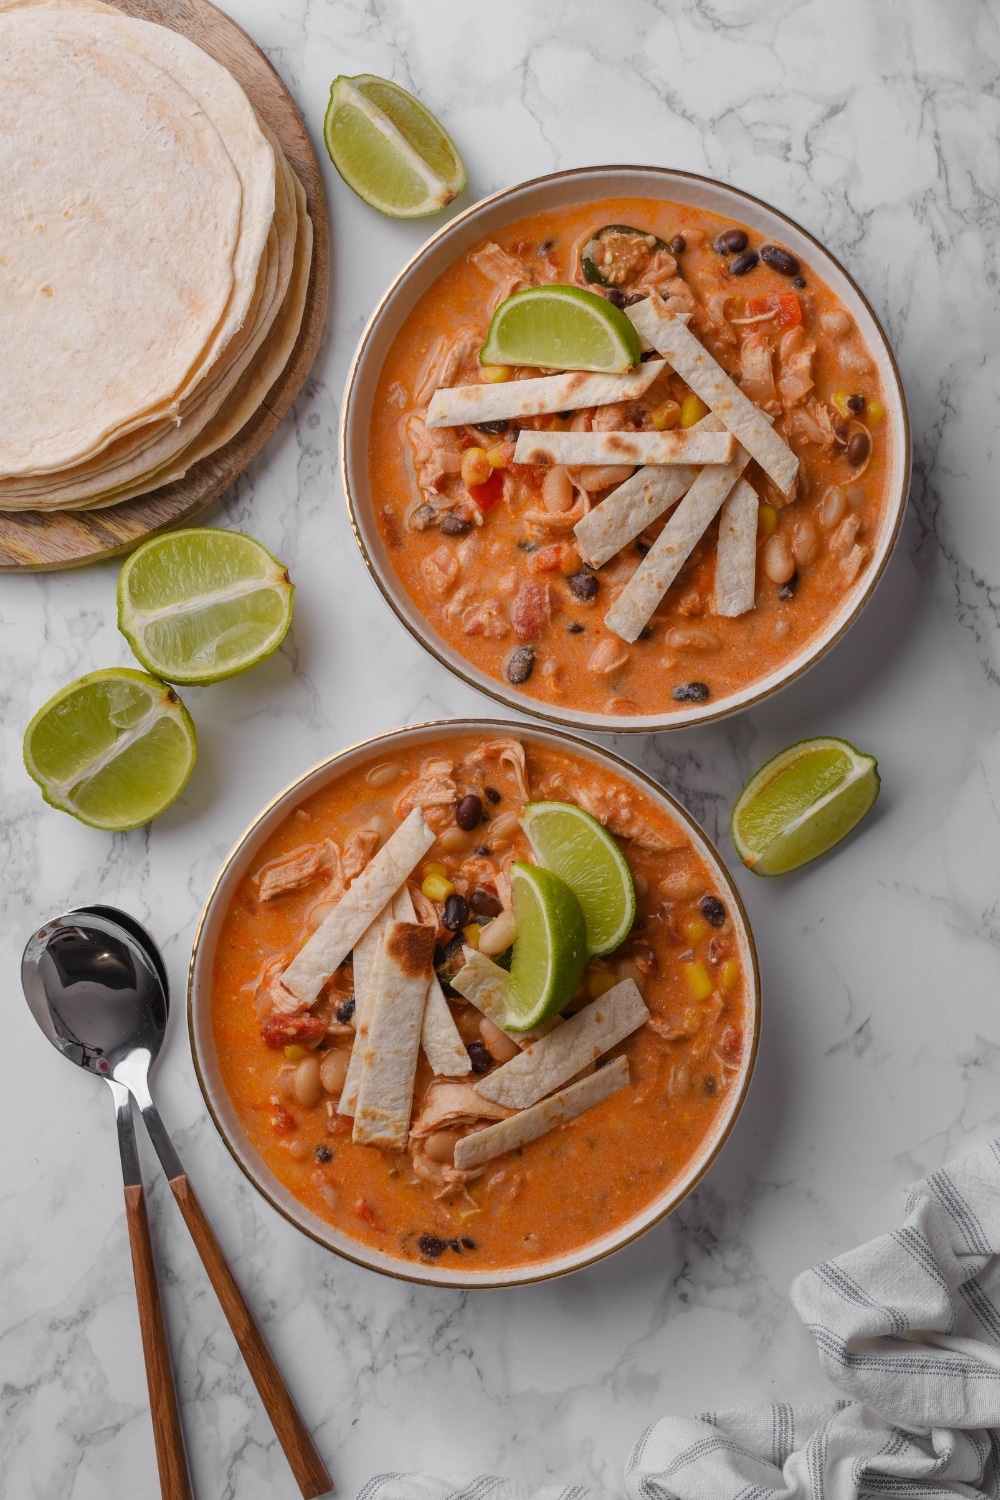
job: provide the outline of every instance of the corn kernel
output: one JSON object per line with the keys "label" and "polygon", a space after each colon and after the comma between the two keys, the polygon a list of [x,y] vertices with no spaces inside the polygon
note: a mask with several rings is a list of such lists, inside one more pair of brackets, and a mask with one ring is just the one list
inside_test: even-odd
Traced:
{"label": "corn kernel", "polygon": [[651,425],[655,431],[673,430],[681,423],[681,407],[676,401],[667,400],[653,410],[650,415]]}
{"label": "corn kernel", "polygon": [[597,1000],[617,983],[616,976],[612,973],[600,971],[593,971],[587,975],[586,982],[587,992],[591,1000]]}
{"label": "corn kernel", "polygon": [[425,878],[421,886],[422,893],[429,899],[439,903],[445,901],[456,889],[453,883],[444,876],[435,873]]}
{"label": "corn kernel", "polygon": [[688,923],[684,930],[689,942],[695,944],[708,934],[710,930],[708,923],[700,918],[695,918]]}
{"label": "corn kernel", "polygon": [[876,399],[871,399],[866,404],[866,409],[865,413],[870,424],[874,424],[878,423],[884,415],[884,408],[881,402]]}
{"label": "corn kernel", "polygon": [[424,877],[435,874],[447,877],[448,873],[447,867],[443,863],[437,862],[428,862],[423,867],[422,873]]}
{"label": "corn kernel", "polygon": [[485,484],[492,474],[492,466],[485,450],[481,447],[472,447],[465,450],[462,456],[461,465],[461,475],[463,483],[468,487],[473,487]]}
{"label": "corn kernel", "polygon": [[723,989],[727,990],[731,990],[735,988],[739,979],[739,971],[738,966],[733,960],[727,960],[722,967],[720,977],[720,982]]}
{"label": "corn kernel", "polygon": [[479,948],[480,935],[482,930],[482,924],[474,923],[463,928],[463,937],[466,945],[475,950]]}
{"label": "corn kernel", "polygon": [[685,428],[690,428],[707,415],[709,408],[694,392],[689,392],[683,399],[680,412],[680,427]]}
{"label": "corn kernel", "polygon": [[504,383],[512,379],[513,373],[512,367],[505,365],[489,365],[481,364],[480,369],[481,378],[485,381],[491,383]]}
{"label": "corn kernel", "polygon": [[303,1044],[290,1044],[283,1047],[283,1054],[286,1059],[291,1062],[298,1062],[308,1055],[308,1050]]}
{"label": "corn kernel", "polygon": [[761,505],[758,512],[758,530],[766,536],[774,532],[777,525],[777,512],[775,508],[768,505]]}
{"label": "corn kernel", "polygon": [[850,418],[852,414],[847,404],[851,393],[843,390],[838,390],[832,394],[832,402],[842,417],[846,418]]}
{"label": "corn kernel", "polygon": [[713,982],[708,972],[703,964],[699,962],[689,962],[682,965],[682,970],[690,992],[695,1001],[705,1001],[713,992]]}
{"label": "corn kernel", "polygon": [[507,469],[510,465],[512,454],[512,445],[508,443],[500,443],[486,451],[492,469]]}

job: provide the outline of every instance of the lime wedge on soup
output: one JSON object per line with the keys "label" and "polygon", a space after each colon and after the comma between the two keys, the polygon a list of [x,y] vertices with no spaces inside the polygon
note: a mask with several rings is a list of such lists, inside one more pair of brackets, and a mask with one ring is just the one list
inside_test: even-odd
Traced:
{"label": "lime wedge on soup", "polygon": [[240,533],[212,528],[193,528],[153,538],[131,554],[120,574],[118,588],[118,624],[137,658],[154,675],[177,684],[211,684],[246,670],[276,650],[290,626],[294,590],[285,568],[259,542]]}
{"label": "lime wedge on soup", "polygon": [[548,285],[528,288],[507,298],[495,311],[479,358],[483,365],[518,365],[621,374],[639,365],[642,351],[639,336],[624,313],[601,295],[576,286]]}
{"label": "lime wedge on soup", "polygon": [[466,179],[465,167],[451,138],[427,108],[399,85],[373,75],[339,76],[333,82],[323,130],[330,159],[345,182],[369,205],[390,216],[408,218],[437,213],[463,189]]}
{"label": "lime wedge on soup", "polygon": [[577,898],[584,915],[589,956],[605,955],[618,948],[630,931],[635,915],[635,890],[629,865],[614,838],[599,821],[575,804],[556,801],[527,803],[520,821],[539,863],[567,883]]}
{"label": "lime wedge on soup", "polygon": [[44,800],[91,826],[107,830],[120,830],[143,825],[160,814],[181,794],[193,767],[196,754],[195,725],[171,687],[141,672],[128,669],[108,669],[86,675],[61,690],[42,707],[28,725],[24,738],[24,760],[27,771],[41,788]]}
{"label": "lime wedge on soup", "polygon": [[739,857],[755,874],[773,876],[788,873],[819,857],[844,839],[867,815],[879,794],[880,784],[876,758],[861,753],[846,740],[830,737],[805,740],[792,745],[768,761],[745,786],[733,809],[730,831]]}
{"label": "lime wedge on soup", "polygon": [[505,1026],[512,1031],[527,1031],[559,1013],[573,996],[582,976],[587,958],[587,939],[585,919],[579,903],[571,888],[552,871],[524,862],[515,862],[510,866],[515,928]]}

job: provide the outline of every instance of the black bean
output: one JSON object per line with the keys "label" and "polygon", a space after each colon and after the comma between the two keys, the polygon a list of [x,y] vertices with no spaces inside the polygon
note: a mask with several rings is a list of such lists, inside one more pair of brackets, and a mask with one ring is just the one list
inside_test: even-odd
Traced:
{"label": "black bean", "polygon": [[464,1235],[461,1239],[461,1243],[466,1250],[471,1251],[477,1249],[476,1241]]}
{"label": "black bean", "polygon": [[639,540],[635,544],[635,549],[639,554],[641,556],[646,556],[651,549],[651,545]]}
{"label": "black bean", "polygon": [[412,514],[411,523],[414,529],[421,531],[431,528],[439,524],[439,512],[429,504],[423,504]]}
{"label": "black bean", "polygon": [[625,295],[618,289],[613,287],[606,289],[605,294],[606,299],[619,309],[623,309],[626,305],[626,300]]}
{"label": "black bean", "polygon": [[491,851],[489,847],[484,845],[475,847],[474,854],[479,857],[490,857]]}
{"label": "black bean", "polygon": [[716,1089],[716,1080],[714,1076],[709,1075],[705,1077],[703,1085],[703,1091],[706,1096],[710,1097],[714,1096]]}
{"label": "black bean", "polygon": [[739,229],[731,229],[719,234],[714,243],[714,247],[719,253],[724,254],[730,253],[737,254],[745,250],[748,244],[748,237],[744,231]]}
{"label": "black bean", "polygon": [[469,904],[474,912],[478,915],[494,918],[498,917],[502,911],[502,904],[496,895],[480,886],[472,892],[469,898]]}
{"label": "black bean", "polygon": [[734,257],[729,266],[730,274],[734,276],[744,276],[757,266],[759,258],[757,252],[749,250]]}
{"label": "black bean", "polygon": [[556,242],[555,238],[548,238],[539,245],[538,253],[543,256],[548,255],[555,246]]}
{"label": "black bean", "polygon": [[345,1024],[349,1022],[355,1013],[356,1005],[356,1000],[354,995],[350,995],[337,1009],[335,1015],[338,1022]]}
{"label": "black bean", "polygon": [[531,676],[535,662],[535,651],[531,645],[522,645],[515,648],[508,657],[505,667],[505,674],[509,682],[515,685],[519,685],[527,681]]}
{"label": "black bean", "polygon": [[489,786],[485,786],[485,793],[486,797],[493,805],[498,805],[502,800],[502,794],[496,788]]}
{"label": "black bean", "polygon": [[584,571],[568,576],[567,581],[570,589],[577,598],[587,601],[595,599],[600,587],[598,578],[594,574]]}
{"label": "black bean", "polygon": [[848,409],[852,414],[857,415],[863,411],[865,406],[865,397],[859,394],[855,394],[848,397],[846,401],[846,405]]}
{"label": "black bean", "polygon": [[567,633],[577,634],[584,633],[585,627],[578,622],[573,622],[567,626]]}
{"label": "black bean", "polygon": [[807,285],[805,278],[800,275],[793,278],[792,285],[799,289],[804,289]]}
{"label": "black bean", "polygon": [[556,413],[557,417],[561,420],[570,420],[576,414],[573,410]]}
{"label": "black bean", "polygon": [[851,437],[847,445],[846,454],[848,462],[854,467],[858,467],[866,461],[869,455],[871,447],[871,437],[866,431],[856,431]]}
{"label": "black bean", "polygon": [[540,544],[525,538],[521,538],[516,544],[518,549],[526,553],[533,553],[539,550]]}
{"label": "black bean", "polygon": [[510,423],[506,420],[500,419],[500,420],[481,422],[474,424],[478,431],[493,435],[499,435],[507,432]]}
{"label": "black bean", "polygon": [[799,576],[796,571],[788,581],[779,588],[778,595],[779,600],[788,601],[794,597],[799,583]]}
{"label": "black bean", "polygon": [[448,1242],[449,1247],[456,1253],[462,1253],[462,1243],[460,1239],[456,1238]]}
{"label": "black bean", "polygon": [[647,299],[648,295],[647,293],[640,293],[636,292],[628,296],[625,303],[625,306],[631,306]]}
{"label": "black bean", "polygon": [[472,523],[460,517],[452,511],[446,514],[439,527],[443,533],[450,536],[461,536],[467,533],[471,528]]}
{"label": "black bean", "polygon": [[673,689],[672,694],[674,701],[700,703],[708,701],[711,695],[708,685],[700,681],[695,681],[690,683],[679,685]]}
{"label": "black bean", "polygon": [[709,894],[703,897],[699,904],[701,913],[711,925],[718,928],[725,924],[727,914],[725,906],[717,896]]}
{"label": "black bean", "polygon": [[792,277],[798,276],[800,269],[800,265],[798,261],[792,254],[782,247],[775,245],[769,244],[761,247],[759,254],[761,262],[783,276]]}
{"label": "black bean", "polygon": [[678,255],[684,252],[686,248],[686,241],[683,235],[676,235],[669,241],[669,248],[672,254]]}
{"label": "black bean", "polygon": [[467,1044],[467,1049],[471,1062],[473,1071],[478,1074],[483,1074],[489,1071],[493,1064],[493,1058],[482,1041],[474,1041]]}
{"label": "black bean", "polygon": [[422,1256],[433,1259],[439,1258],[448,1247],[448,1242],[430,1234],[424,1234],[418,1240],[418,1248]]}
{"label": "black bean", "polygon": [[333,1153],[327,1146],[321,1144],[315,1148],[315,1156],[316,1160],[322,1163],[329,1163],[333,1158]]}
{"label": "black bean", "polygon": [[466,898],[456,891],[447,897],[441,918],[441,922],[444,927],[453,932],[465,926],[468,920],[469,912],[469,906]]}
{"label": "black bean", "polygon": [[470,831],[476,828],[482,819],[483,809],[481,798],[475,794],[471,793],[465,795],[458,801],[455,812],[457,825],[464,831]]}

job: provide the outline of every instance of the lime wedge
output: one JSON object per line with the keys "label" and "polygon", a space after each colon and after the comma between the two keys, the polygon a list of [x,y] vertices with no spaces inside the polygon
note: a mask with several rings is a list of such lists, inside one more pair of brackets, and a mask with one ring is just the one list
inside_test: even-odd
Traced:
{"label": "lime wedge", "polygon": [[618,844],[599,821],[575,804],[556,801],[527,803],[520,821],[539,864],[558,875],[575,893],[585,918],[589,956],[606,955],[621,945],[630,930],[635,916],[635,892],[630,868]]}
{"label": "lime wedge", "polygon": [[819,857],[840,842],[867,814],[878,796],[880,785],[876,758],[859,753],[849,742],[838,738],[814,738],[793,744],[766,763],[745,786],[734,807],[730,824],[734,846],[746,866],[759,875],[773,876],[787,873]]}
{"label": "lime wedge", "polygon": [[133,669],[109,669],[85,675],[59,692],[42,707],[29,724],[24,737],[25,768],[41,788],[46,801],[91,826],[111,831],[144,825],[165,810],[180,795],[194,765],[196,750],[195,726],[177,695],[167,685]]}
{"label": "lime wedge", "polygon": [[640,364],[641,344],[637,332],[623,312],[597,293],[573,286],[544,285],[517,292],[500,304],[493,316],[479,360],[485,365],[527,365],[559,369],[622,373]]}
{"label": "lime wedge", "polygon": [[329,156],[342,178],[366,203],[390,216],[409,218],[437,213],[461,191],[466,181],[465,169],[456,147],[435,117],[411,94],[390,81],[371,75],[339,76],[333,82],[323,129]]}
{"label": "lime wedge", "polygon": [[583,974],[587,956],[586,925],[579,902],[570,887],[552,871],[524,862],[514,862],[511,867],[512,892],[516,931],[510,971],[505,1027],[513,1031],[526,1031],[559,1013],[573,996]]}
{"label": "lime wedge", "polygon": [[177,684],[210,684],[248,669],[275,650],[290,627],[294,589],[284,566],[253,538],[224,529],[194,528],[155,537],[136,550],[123,566],[118,583],[118,625],[141,664],[154,675]]}

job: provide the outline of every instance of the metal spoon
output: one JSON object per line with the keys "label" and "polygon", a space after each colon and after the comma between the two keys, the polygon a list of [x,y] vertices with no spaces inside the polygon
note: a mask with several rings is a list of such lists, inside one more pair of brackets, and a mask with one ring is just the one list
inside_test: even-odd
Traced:
{"label": "metal spoon", "polygon": [[333,1485],[255,1322],[151,1099],[147,1076],[164,1040],[169,995],[162,958],[152,937],[129,915],[105,907],[72,911],[41,926],[28,941],[22,962],[22,985],[34,1017],[52,1044],[79,1066],[108,1080],[115,1095],[127,1208],[162,1493],[171,1500],[190,1500],[190,1490],[148,1235],[129,1096],[138,1104],[151,1140],[304,1497],[309,1500],[329,1492]]}

